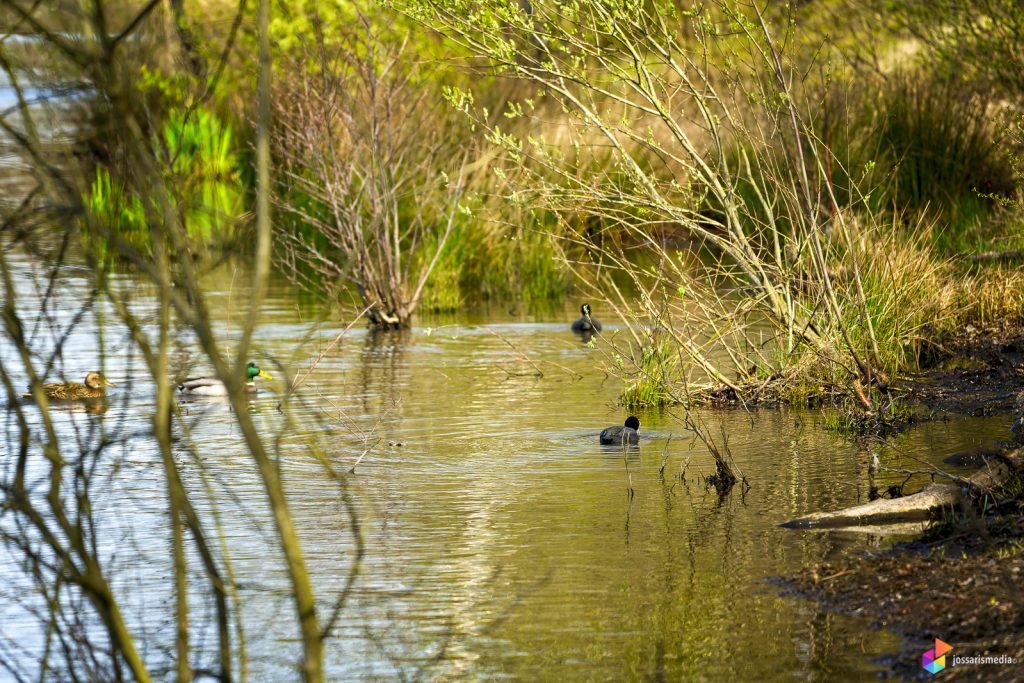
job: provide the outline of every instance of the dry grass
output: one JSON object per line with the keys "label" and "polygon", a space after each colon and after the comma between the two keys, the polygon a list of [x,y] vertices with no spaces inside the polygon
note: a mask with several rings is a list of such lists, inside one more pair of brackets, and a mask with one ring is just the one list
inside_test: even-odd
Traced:
{"label": "dry grass", "polygon": [[942,329],[950,331],[968,324],[986,326],[996,322],[1024,322],[1024,273],[1019,268],[1009,267],[997,267],[987,269],[979,273],[964,276],[949,295],[954,308],[960,313],[955,325],[951,325]]}

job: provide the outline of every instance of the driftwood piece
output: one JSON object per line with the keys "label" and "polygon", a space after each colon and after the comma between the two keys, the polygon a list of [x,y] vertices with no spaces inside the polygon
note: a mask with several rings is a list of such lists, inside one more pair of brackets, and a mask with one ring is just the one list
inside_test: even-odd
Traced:
{"label": "driftwood piece", "polygon": [[821,512],[788,521],[779,526],[787,528],[802,528],[809,529],[850,527],[924,521],[932,518],[943,509],[952,509],[958,507],[970,492],[986,492],[997,488],[1014,473],[1024,468],[1024,447],[1004,457],[991,459],[967,481],[967,485],[931,484],[918,493],[905,497],[893,499],[882,499],[834,512]]}

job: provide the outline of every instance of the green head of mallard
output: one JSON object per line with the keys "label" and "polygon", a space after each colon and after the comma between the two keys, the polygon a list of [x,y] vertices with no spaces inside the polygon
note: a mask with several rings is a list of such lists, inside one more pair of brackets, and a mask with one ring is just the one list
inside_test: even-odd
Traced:
{"label": "green head of mallard", "polygon": [[254,362],[249,362],[247,366],[247,383],[252,384],[257,377],[265,379],[273,379],[272,376],[257,367]]}

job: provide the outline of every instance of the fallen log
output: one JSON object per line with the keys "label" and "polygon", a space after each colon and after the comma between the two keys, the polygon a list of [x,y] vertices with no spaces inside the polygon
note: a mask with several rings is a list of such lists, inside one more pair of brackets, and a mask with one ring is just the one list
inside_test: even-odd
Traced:
{"label": "fallen log", "polygon": [[809,529],[851,527],[925,521],[933,518],[943,510],[950,510],[959,507],[966,498],[992,493],[1014,474],[1024,469],[1024,447],[1005,456],[991,459],[977,472],[961,484],[930,484],[918,493],[896,499],[882,499],[838,511],[815,513],[785,522],[780,527]]}

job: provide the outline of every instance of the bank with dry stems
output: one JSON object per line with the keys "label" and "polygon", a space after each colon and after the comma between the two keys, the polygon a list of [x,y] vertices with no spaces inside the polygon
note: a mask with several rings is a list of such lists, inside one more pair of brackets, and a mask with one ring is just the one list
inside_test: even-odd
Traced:
{"label": "bank with dry stems", "polygon": [[[549,211],[567,226],[586,225],[566,233],[598,269],[572,264],[588,297],[604,295],[631,328],[608,341],[627,381],[626,403],[685,401],[705,390],[729,389],[739,399],[753,387],[824,386],[856,397],[870,412],[893,375],[913,367],[932,330],[961,321],[976,295],[956,296],[969,282],[929,246],[935,228],[924,215],[879,199],[881,160],[850,153],[837,156],[834,139],[842,120],[834,111],[824,130],[820,118],[838,85],[812,76],[798,56],[785,52],[794,27],[749,5],[721,1],[683,10],[671,2],[626,8],[616,3],[534,3],[525,8],[500,2],[444,3],[411,1],[392,4],[442,33],[477,58],[476,69],[529,83],[536,93],[505,105],[508,122],[495,123],[470,90],[451,89],[450,100],[504,152],[497,176],[518,182],[510,200]],[[894,148],[889,173],[937,183],[941,176],[908,167],[907,155]],[[558,132],[539,123],[553,112],[560,112]],[[895,119],[891,115],[876,137],[892,134]],[[608,155],[602,164],[590,163],[599,147]]]}

